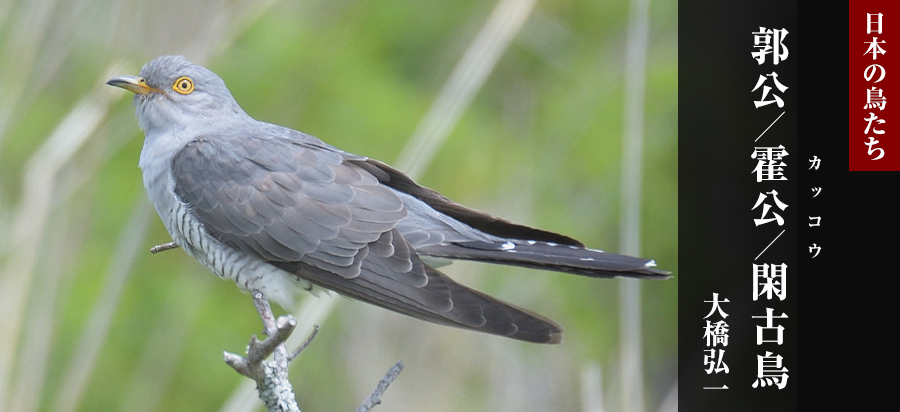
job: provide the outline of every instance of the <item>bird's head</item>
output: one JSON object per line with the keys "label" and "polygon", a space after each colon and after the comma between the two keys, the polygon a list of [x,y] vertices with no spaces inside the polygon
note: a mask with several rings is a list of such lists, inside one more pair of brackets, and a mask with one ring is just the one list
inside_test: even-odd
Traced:
{"label": "bird's head", "polygon": [[153,131],[167,132],[176,131],[198,126],[227,127],[229,123],[248,117],[237,103],[221,78],[211,71],[188,61],[182,56],[167,55],[159,57],[144,65],[139,76],[121,76],[108,80],[108,85],[122,88],[135,93],[134,102],[140,127],[149,135]]}

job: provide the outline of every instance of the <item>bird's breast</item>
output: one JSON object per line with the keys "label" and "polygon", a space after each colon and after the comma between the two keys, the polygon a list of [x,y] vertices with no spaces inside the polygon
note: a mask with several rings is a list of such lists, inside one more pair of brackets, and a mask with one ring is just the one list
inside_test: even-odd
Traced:
{"label": "bird's breast", "polygon": [[246,252],[237,249],[221,241],[211,234],[192,210],[192,205],[184,202],[176,195],[172,169],[172,161],[177,151],[161,150],[145,142],[140,163],[145,187],[149,198],[172,239],[177,244],[187,253],[220,278],[234,281],[243,291],[260,290],[268,298],[287,308],[291,307],[295,293],[300,289],[312,290],[312,286],[295,275],[284,271]]}

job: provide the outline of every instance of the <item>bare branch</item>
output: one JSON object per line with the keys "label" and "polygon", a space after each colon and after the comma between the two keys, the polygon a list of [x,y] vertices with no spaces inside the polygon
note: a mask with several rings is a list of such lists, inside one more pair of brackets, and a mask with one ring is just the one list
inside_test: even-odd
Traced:
{"label": "bare branch", "polygon": [[404,366],[402,361],[398,361],[395,365],[391,367],[378,384],[375,389],[363,402],[356,410],[355,412],[367,412],[380,403],[380,399],[389,386],[396,378],[402,370]]}
{"label": "bare branch", "polygon": [[[252,293],[254,304],[264,325],[267,339],[260,341],[254,334],[251,338],[246,357],[225,351],[223,360],[237,372],[254,380],[257,384],[258,395],[270,412],[300,412],[292,387],[288,379],[288,364],[306,348],[317,335],[319,327],[315,326],[311,334],[297,350],[289,354],[285,347],[285,342],[298,324],[293,316],[287,315],[275,318],[268,302],[260,291],[254,289]],[[402,362],[398,361],[384,376],[373,391],[355,411],[360,412],[367,412],[380,403],[381,396],[404,368]],[[272,361],[266,362],[268,355],[274,355]]]}
{"label": "bare branch", "polygon": [[256,308],[260,316],[263,323],[266,335],[271,336],[275,334],[276,327],[275,322],[274,315],[267,300],[261,292],[255,289],[252,293],[254,305]]}
{"label": "bare branch", "polygon": [[252,378],[248,359],[247,359],[242,356],[226,351],[224,353],[224,361],[235,370],[242,375]]}
{"label": "bare branch", "polygon": [[150,251],[153,254],[155,254],[169,250],[174,249],[180,247],[174,242],[168,242],[168,243],[157,245],[151,248]]}
{"label": "bare branch", "polygon": [[[297,321],[291,315],[281,316],[276,320],[270,306],[261,291],[254,290],[252,293],[255,306],[263,322],[267,339],[261,341],[253,334],[247,350],[247,356],[243,357],[229,352],[224,352],[224,361],[239,373],[256,381],[259,395],[270,412],[300,412],[295,399],[291,385],[287,377],[288,355],[284,343],[296,327]],[[267,363],[266,358],[274,353],[273,361]]]}
{"label": "bare branch", "polygon": [[251,344],[248,351],[248,357],[251,362],[262,362],[270,355],[274,353],[288,338],[296,326],[296,320],[290,315],[286,315],[278,318],[277,323],[277,328],[272,336],[261,342],[257,340],[254,335],[251,339]]}

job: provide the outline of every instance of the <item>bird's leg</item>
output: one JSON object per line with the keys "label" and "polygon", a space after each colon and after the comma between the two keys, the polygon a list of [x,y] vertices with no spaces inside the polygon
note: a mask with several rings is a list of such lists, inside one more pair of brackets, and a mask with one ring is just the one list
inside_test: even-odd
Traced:
{"label": "bird's leg", "polygon": [[155,254],[169,250],[174,249],[180,247],[174,242],[168,242],[168,243],[157,245],[151,248],[150,253]]}

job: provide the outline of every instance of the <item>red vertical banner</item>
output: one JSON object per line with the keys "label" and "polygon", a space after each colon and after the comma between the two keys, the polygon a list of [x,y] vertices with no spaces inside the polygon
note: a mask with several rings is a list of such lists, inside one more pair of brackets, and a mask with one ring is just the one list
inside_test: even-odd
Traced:
{"label": "red vertical banner", "polygon": [[[893,12],[897,7],[885,0],[849,3],[849,171],[900,171],[900,104],[900,68],[900,32],[894,32],[900,29],[900,12]],[[894,100],[893,104],[888,104],[888,100]]]}

